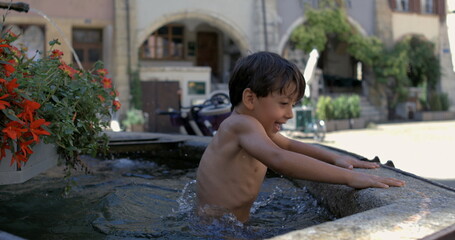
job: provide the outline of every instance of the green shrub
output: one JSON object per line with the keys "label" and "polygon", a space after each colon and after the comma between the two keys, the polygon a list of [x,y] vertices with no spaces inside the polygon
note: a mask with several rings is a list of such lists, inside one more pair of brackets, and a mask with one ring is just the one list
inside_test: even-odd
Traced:
{"label": "green shrub", "polygon": [[450,105],[448,95],[445,93],[439,93],[433,92],[429,94],[428,105],[429,103],[428,110],[431,111],[446,111],[449,109]]}
{"label": "green shrub", "polygon": [[333,111],[332,98],[328,96],[320,96],[317,103],[316,108],[316,115],[318,119],[325,120],[329,120],[333,118]]}
{"label": "green shrub", "polygon": [[349,114],[349,118],[359,118],[361,113],[360,101],[360,97],[357,95],[351,95],[350,97],[349,95],[347,102],[348,100]]}
{"label": "green shrub", "polygon": [[356,95],[350,95],[352,96],[343,95],[339,97],[332,100],[332,98],[328,96],[323,96],[319,97],[316,110],[316,114],[319,119],[326,120],[348,119],[352,118],[356,118],[360,117],[361,108],[360,105],[360,97]]}
{"label": "green shrub", "polygon": [[123,122],[121,123],[127,127],[131,127],[133,125],[140,124],[144,124],[145,122],[144,116],[142,110],[140,110],[132,108],[126,113],[126,117],[125,120],[121,121]]}
{"label": "green shrub", "polygon": [[435,93],[434,94],[430,94],[429,101],[430,112],[431,111],[439,111],[443,108],[442,107],[439,95]]}
{"label": "green shrub", "polygon": [[450,103],[449,98],[447,93],[441,93],[440,95],[440,99],[441,103],[442,111],[448,111],[450,107]]}
{"label": "green shrub", "polygon": [[343,95],[333,100],[333,110],[334,114],[333,115],[333,119],[348,119],[349,117],[349,112],[348,97],[345,95]]}

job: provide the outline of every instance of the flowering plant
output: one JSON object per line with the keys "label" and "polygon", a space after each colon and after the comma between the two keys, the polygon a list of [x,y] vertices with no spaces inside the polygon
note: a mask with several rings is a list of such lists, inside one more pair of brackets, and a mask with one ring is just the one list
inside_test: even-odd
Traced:
{"label": "flowering plant", "polygon": [[111,79],[107,77],[107,70],[99,63],[95,64],[95,68],[89,71],[76,69],[65,63],[62,59],[63,52],[53,48],[60,43],[56,40],[50,42],[51,49],[48,55],[38,59],[28,59],[25,53],[25,49],[18,49],[10,44],[18,37],[7,30],[0,38],[0,148],[0,162],[5,156],[5,151],[9,150],[12,154],[11,165],[16,163],[19,168],[25,163],[33,152],[32,146],[42,140],[46,143],[51,143],[57,145],[61,158],[65,160],[68,175],[75,168],[82,165],[78,157],[81,154],[96,154],[107,149],[107,136],[102,133],[104,128],[108,126],[111,112],[119,109],[120,104],[116,99],[118,94],[113,88]]}

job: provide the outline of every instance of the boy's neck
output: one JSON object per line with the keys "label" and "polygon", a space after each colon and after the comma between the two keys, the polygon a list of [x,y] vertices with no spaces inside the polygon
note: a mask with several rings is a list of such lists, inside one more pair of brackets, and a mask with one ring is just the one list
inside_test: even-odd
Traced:
{"label": "boy's neck", "polygon": [[240,115],[245,115],[243,114],[249,115],[248,112],[249,112],[247,108],[241,104],[237,105],[239,106],[234,107],[233,112]]}

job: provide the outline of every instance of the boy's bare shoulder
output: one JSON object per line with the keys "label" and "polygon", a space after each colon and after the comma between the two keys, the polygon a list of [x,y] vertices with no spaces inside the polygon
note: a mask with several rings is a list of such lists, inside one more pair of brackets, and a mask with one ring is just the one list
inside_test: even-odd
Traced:
{"label": "boy's bare shoulder", "polygon": [[259,123],[256,119],[250,116],[243,114],[232,113],[231,115],[222,122],[220,128],[222,128],[232,130],[240,130],[245,127],[250,128]]}

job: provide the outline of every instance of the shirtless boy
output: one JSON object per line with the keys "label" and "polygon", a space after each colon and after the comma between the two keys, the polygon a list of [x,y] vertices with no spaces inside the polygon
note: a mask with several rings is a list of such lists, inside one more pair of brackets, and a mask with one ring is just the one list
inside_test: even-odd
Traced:
{"label": "shirtless boy", "polygon": [[246,222],[249,218],[251,206],[256,199],[268,168],[289,177],[336,184],[343,184],[356,188],[403,186],[405,182],[392,178],[386,178],[353,171],[353,167],[368,168],[378,168],[379,164],[361,161],[347,155],[343,155],[308,144],[287,138],[279,133],[281,125],[293,117],[292,106],[302,98],[305,88],[305,81],[299,69],[293,64],[276,54],[268,52],[258,52],[239,60],[234,68],[229,84],[229,92],[233,110],[231,115],[223,121],[217,132],[203,154],[197,173],[197,188],[198,214],[219,217],[227,213],[232,213],[240,222]]}

